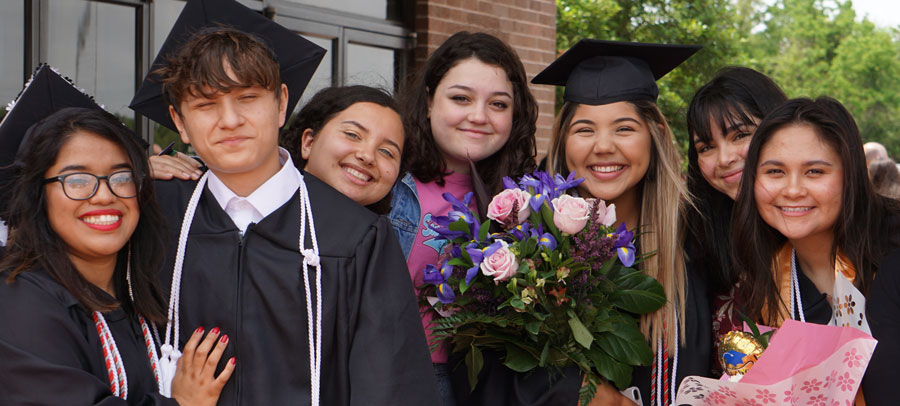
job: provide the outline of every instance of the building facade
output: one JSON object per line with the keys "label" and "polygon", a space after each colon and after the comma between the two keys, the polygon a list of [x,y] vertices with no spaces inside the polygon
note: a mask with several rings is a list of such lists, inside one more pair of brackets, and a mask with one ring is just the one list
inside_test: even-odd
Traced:
{"label": "building facade", "polygon": [[[530,78],[555,58],[556,5],[552,0],[239,0],[245,5],[320,45],[328,51],[299,104],[320,89],[332,85],[367,84],[398,92],[424,63],[426,57],[454,32],[462,30],[489,32],[509,42],[519,53]],[[24,82],[39,63],[46,62],[54,66],[128,124],[144,139],[158,142],[165,132],[152,122],[133,113],[127,105],[184,5],[184,0],[11,0],[0,2],[0,88],[0,101],[12,101],[21,89]],[[554,91],[549,86],[533,86],[532,90],[540,105],[538,136],[539,156],[546,150],[554,115]]]}

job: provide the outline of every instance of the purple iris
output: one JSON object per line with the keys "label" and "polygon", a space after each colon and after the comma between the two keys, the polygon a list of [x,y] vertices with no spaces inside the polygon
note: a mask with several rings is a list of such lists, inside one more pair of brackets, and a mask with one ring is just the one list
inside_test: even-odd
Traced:
{"label": "purple iris", "polygon": [[442,303],[447,304],[452,303],[455,299],[455,294],[447,281],[452,274],[452,267],[445,260],[440,269],[432,264],[427,264],[424,273],[423,281],[437,286],[437,294],[438,298]]}
{"label": "purple iris", "polygon": [[[451,240],[461,237],[477,236],[479,233],[480,225],[476,216],[468,207],[471,202],[473,196],[472,192],[467,193],[461,201],[451,194],[446,192],[442,194],[444,199],[451,204],[451,209],[446,216],[433,216],[432,219],[433,224],[429,224],[429,228],[439,234],[439,238]],[[456,230],[450,230],[450,224],[454,223],[462,219],[469,227],[469,233]]]}
{"label": "purple iris", "polygon": [[557,246],[557,242],[551,233],[544,233],[538,237],[538,246],[542,246],[546,248],[551,251],[555,250]]}
{"label": "purple iris", "polygon": [[616,248],[618,257],[624,266],[628,267],[632,266],[635,260],[635,248],[633,241],[634,233],[628,230],[623,221],[616,231],[615,235],[618,236],[613,246]]}

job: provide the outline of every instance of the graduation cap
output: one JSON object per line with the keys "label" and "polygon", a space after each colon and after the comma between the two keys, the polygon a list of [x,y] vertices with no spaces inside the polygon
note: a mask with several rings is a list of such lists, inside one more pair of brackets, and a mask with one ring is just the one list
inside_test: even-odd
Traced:
{"label": "graduation cap", "polygon": [[[289,92],[287,111],[291,113],[325,53],[324,49],[234,0],[189,0],[182,11],[162,46],[152,66],[151,71],[163,66],[167,58],[174,54],[193,34],[204,28],[220,26],[227,26],[255,36],[267,44],[274,52],[280,68],[281,80],[287,85]],[[177,130],[169,115],[168,104],[163,97],[161,84],[155,75],[148,75],[133,98],[129,107],[141,114],[177,132]]]}
{"label": "graduation cap", "polygon": [[69,107],[79,107],[103,110],[102,106],[98,105],[93,98],[79,89],[67,78],[62,77],[56,69],[46,64],[40,64],[15,100],[7,105],[8,112],[0,124],[0,216],[6,211],[12,182],[16,172],[12,166],[19,151],[23,149],[34,125],[46,117],[61,109]]}
{"label": "graduation cap", "polygon": [[623,101],[649,100],[656,101],[659,92],[656,81],[678,66],[702,47],[694,45],[676,45],[610,41],[591,39],[582,39],[532,79],[532,83],[565,86],[564,100],[589,105],[600,105]]}

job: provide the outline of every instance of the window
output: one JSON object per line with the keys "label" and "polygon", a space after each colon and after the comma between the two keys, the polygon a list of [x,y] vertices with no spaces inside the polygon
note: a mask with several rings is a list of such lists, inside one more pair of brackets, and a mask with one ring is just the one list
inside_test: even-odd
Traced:
{"label": "window", "polygon": [[[0,51],[5,57],[0,59],[0,99],[3,104],[15,98],[27,78],[40,62],[49,62],[137,132],[139,136],[164,146],[174,140],[181,151],[186,149],[177,134],[144,118],[136,119],[136,115],[127,107],[137,87],[143,79],[168,33],[185,4],[183,0],[20,0],[0,2]],[[317,90],[333,85],[362,84],[380,87],[395,92],[399,78],[403,77],[411,46],[408,31],[396,17],[407,0],[237,0],[250,8],[269,16],[279,23],[328,50],[300,102],[301,107]]]}

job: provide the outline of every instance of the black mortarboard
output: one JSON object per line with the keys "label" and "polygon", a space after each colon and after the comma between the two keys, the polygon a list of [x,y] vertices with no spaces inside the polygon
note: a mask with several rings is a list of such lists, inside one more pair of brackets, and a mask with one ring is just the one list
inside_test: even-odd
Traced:
{"label": "black mortarboard", "polygon": [[678,66],[701,48],[700,46],[659,44],[582,39],[532,79],[532,83],[565,86],[564,100],[589,105],[600,105],[623,101],[649,100],[656,101],[659,92],[656,81]]}
{"label": "black mortarboard", "polygon": [[[287,111],[291,113],[325,53],[324,49],[256,12],[233,0],[189,0],[182,11],[162,46],[151,68],[151,72],[157,68],[196,32],[204,28],[224,25],[254,35],[265,42],[274,52],[280,68],[281,80],[287,85],[289,92]],[[129,107],[141,114],[175,131],[177,129],[170,117],[167,103],[163,97],[161,83],[152,75],[148,75],[133,98]]]}
{"label": "black mortarboard", "polygon": [[61,109],[68,107],[79,107],[103,110],[102,106],[98,105],[93,98],[77,88],[70,80],[61,76],[55,69],[43,63],[37,69],[14,101],[7,106],[8,112],[0,124],[0,213],[5,212],[11,187],[10,186],[15,171],[12,166],[18,153],[25,145],[32,126],[46,117]]}

